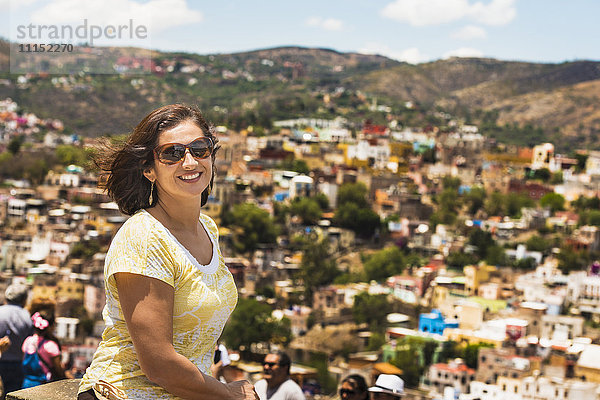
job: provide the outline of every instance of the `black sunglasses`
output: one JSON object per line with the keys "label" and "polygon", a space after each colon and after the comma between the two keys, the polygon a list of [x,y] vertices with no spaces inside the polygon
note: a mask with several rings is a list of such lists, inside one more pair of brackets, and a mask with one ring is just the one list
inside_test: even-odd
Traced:
{"label": "black sunglasses", "polygon": [[271,368],[279,364],[275,362],[263,362],[263,366],[267,366]]}
{"label": "black sunglasses", "polygon": [[339,392],[340,396],[349,395],[347,396],[352,396],[356,394],[356,391],[348,389],[340,389]]}
{"label": "black sunglasses", "polygon": [[156,157],[162,164],[172,165],[182,161],[185,158],[186,150],[189,150],[191,155],[196,159],[204,159],[208,157],[213,153],[214,145],[212,139],[209,137],[201,137],[187,144],[175,143],[168,143],[157,147],[154,151]]}

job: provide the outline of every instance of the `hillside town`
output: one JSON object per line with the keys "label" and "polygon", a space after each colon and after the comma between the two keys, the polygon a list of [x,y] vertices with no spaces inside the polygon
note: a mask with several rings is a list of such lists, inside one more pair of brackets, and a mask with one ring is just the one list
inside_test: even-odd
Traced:
{"label": "hillside town", "polygon": [[[600,152],[581,149],[572,154],[559,154],[554,144],[541,141],[533,147],[510,146],[491,139],[480,128],[440,112],[444,125],[407,126],[392,118],[386,106],[373,103],[372,109],[389,116],[385,125],[366,120],[358,127],[343,118],[325,119],[297,118],[275,121],[270,132],[216,126],[221,147],[217,156],[215,186],[203,211],[217,222],[221,249],[239,290],[238,309],[264,316],[256,319],[257,326],[247,326],[234,311],[222,337],[233,358],[229,373],[255,381],[260,378],[262,357],[271,350],[286,349],[294,361],[291,373],[309,398],[331,398],[341,378],[352,371],[373,378],[382,373],[403,377],[407,399],[465,400],[600,399]],[[105,299],[103,273],[106,250],[117,230],[127,219],[98,184],[98,171],[88,159],[99,140],[65,133],[63,121],[37,117],[9,98],[0,100],[0,158],[2,177],[0,184],[0,298],[9,284],[20,282],[29,286],[28,308],[33,311],[51,303],[56,309],[56,336],[62,340],[62,360],[75,377],[82,377],[102,336]],[[30,165],[19,178],[6,176],[11,159],[29,154]],[[47,172],[35,151],[52,150],[58,159]]]}

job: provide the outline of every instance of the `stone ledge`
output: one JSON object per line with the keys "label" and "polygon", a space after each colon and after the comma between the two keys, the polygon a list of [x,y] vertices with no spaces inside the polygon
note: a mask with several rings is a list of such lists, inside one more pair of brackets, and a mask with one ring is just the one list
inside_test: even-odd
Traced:
{"label": "stone ledge", "polygon": [[49,383],[34,387],[11,392],[6,395],[6,400],[75,400],[77,397],[78,388],[80,380],[78,379],[68,379]]}

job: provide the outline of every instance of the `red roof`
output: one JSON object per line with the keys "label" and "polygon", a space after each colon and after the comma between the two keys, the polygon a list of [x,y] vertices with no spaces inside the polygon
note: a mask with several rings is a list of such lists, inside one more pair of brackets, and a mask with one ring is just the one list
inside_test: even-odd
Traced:
{"label": "red roof", "polygon": [[455,373],[467,372],[467,374],[475,374],[475,370],[471,368],[469,368],[464,364],[459,364],[455,367],[445,363],[436,363],[438,364],[433,364],[432,367],[434,367],[438,369],[438,370],[442,370],[450,372]]}

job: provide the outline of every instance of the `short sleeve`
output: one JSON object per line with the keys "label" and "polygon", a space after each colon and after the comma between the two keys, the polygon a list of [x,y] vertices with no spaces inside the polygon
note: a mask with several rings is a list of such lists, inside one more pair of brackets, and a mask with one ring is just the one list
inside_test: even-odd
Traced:
{"label": "short sleeve", "polygon": [[174,287],[174,263],[172,257],[169,253],[166,242],[165,233],[162,229],[142,214],[136,214],[124,224],[115,237],[107,255],[105,272],[108,279],[114,279],[114,273],[125,272],[151,277],[162,281]]}

